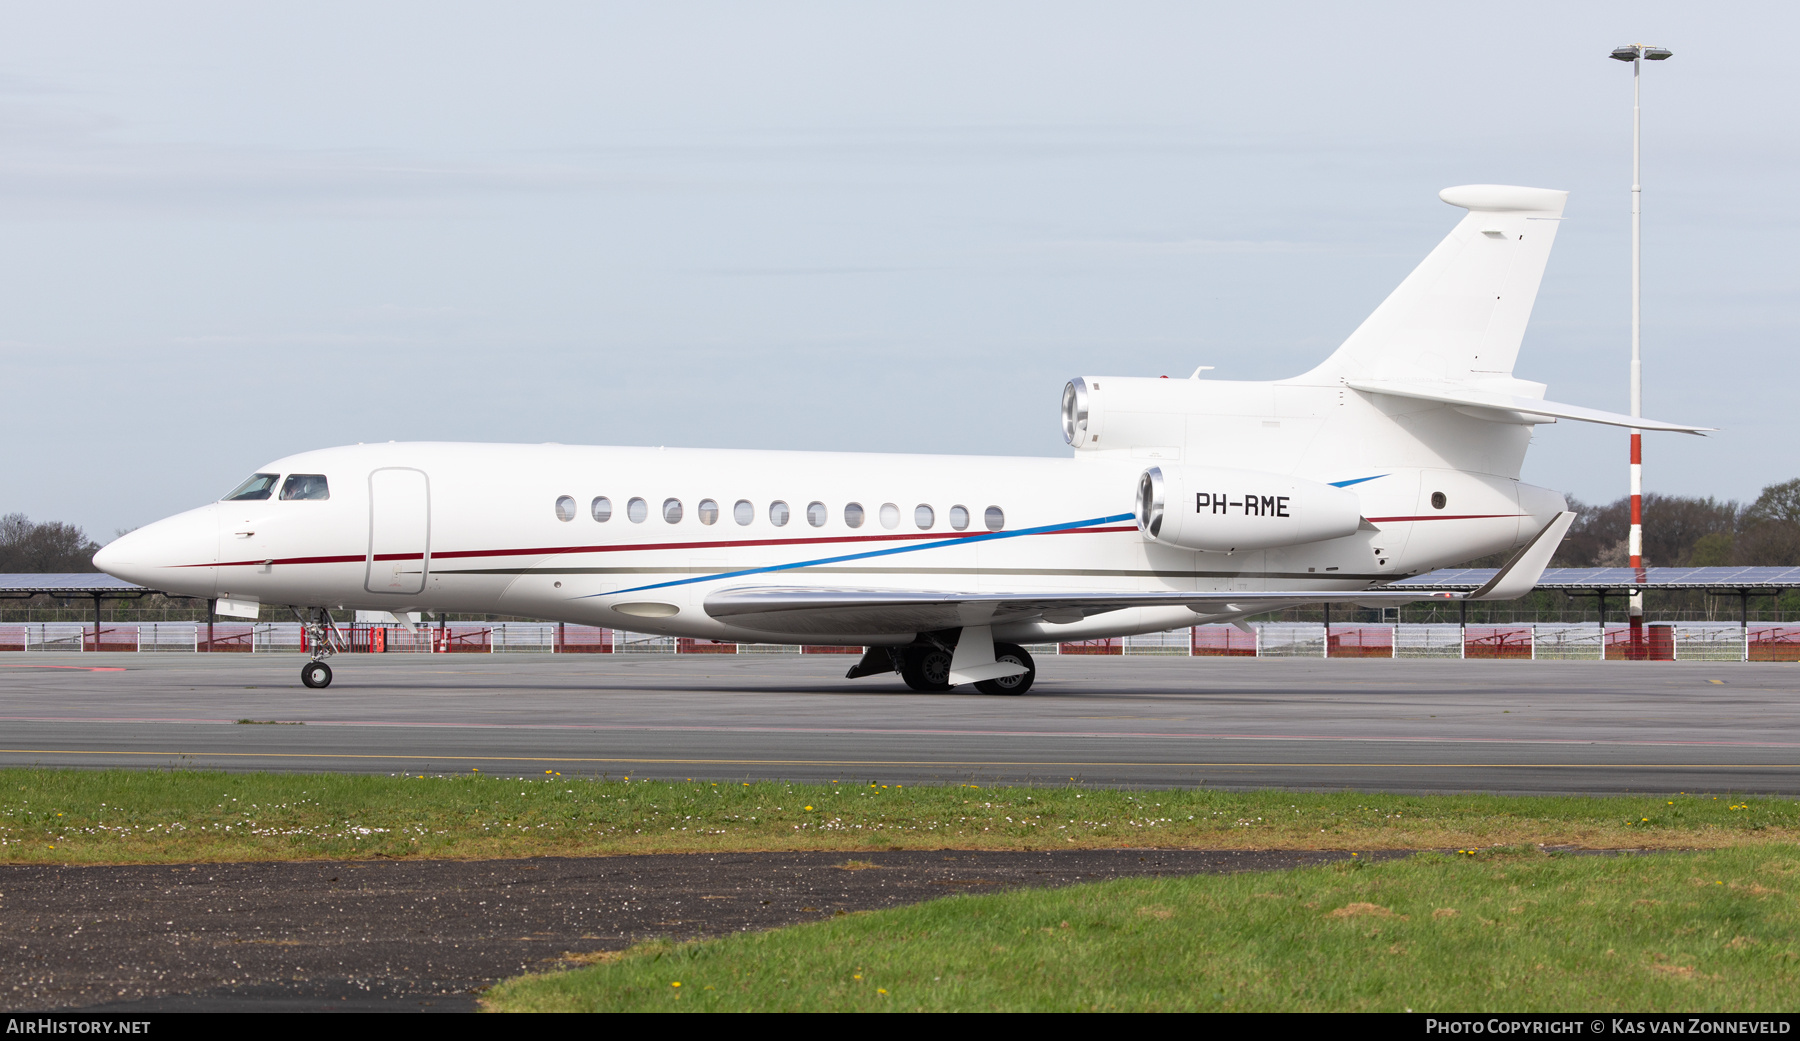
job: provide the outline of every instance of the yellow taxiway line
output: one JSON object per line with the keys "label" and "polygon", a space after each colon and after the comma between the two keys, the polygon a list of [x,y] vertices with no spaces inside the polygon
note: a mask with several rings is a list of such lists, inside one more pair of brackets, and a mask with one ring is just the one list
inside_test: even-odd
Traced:
{"label": "yellow taxiway line", "polygon": [[1341,768],[1372,767],[1410,769],[1505,769],[1519,768],[1590,769],[1797,769],[1800,763],[1501,763],[1277,762],[1106,762],[907,760],[829,760],[502,756],[318,753],[227,752],[157,752],[114,750],[26,749],[0,749],[0,754],[222,758],[421,761],[430,762],[504,762],[630,764],[685,764],[735,766],[827,766],[1100,768],[1162,767],[1169,768],[1334,767]]}

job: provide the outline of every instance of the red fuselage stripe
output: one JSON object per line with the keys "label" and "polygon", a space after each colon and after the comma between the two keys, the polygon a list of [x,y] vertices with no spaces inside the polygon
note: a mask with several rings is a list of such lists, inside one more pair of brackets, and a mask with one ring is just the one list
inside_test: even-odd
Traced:
{"label": "red fuselage stripe", "polygon": [[[926,533],[913,534],[668,543],[498,549],[490,550],[432,552],[432,560],[467,558],[523,556],[542,556],[589,553],[711,549],[722,548],[834,544],[910,540],[942,540],[945,544],[990,533],[972,532],[966,534],[946,535]],[[327,556],[244,560],[215,564],[188,564],[179,567],[238,566],[260,566],[266,563],[289,565],[349,563],[366,562],[368,555]],[[1137,532],[1135,525],[1096,528],[1071,528],[1042,534]],[[423,560],[423,554],[378,554],[373,558],[378,561]]]}

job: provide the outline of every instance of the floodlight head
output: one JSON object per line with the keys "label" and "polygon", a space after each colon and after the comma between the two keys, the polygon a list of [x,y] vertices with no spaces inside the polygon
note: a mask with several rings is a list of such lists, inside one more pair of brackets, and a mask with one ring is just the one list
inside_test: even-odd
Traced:
{"label": "floodlight head", "polygon": [[1665,60],[1672,56],[1672,51],[1666,48],[1658,47],[1646,47],[1644,51],[1644,57],[1648,60]]}
{"label": "floodlight head", "polygon": [[1614,48],[1610,55],[1613,59],[1627,62],[1636,61],[1640,56],[1639,50],[1636,44]]}

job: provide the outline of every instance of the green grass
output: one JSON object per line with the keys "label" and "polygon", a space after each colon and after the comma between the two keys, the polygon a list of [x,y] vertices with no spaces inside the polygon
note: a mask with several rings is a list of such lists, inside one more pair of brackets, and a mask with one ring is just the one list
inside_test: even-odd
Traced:
{"label": "green grass", "polygon": [[1533,850],[1475,855],[1426,854],[1388,863],[1352,863],[1295,871],[1111,882],[1060,889],[968,896],[700,943],[644,945],[581,970],[509,980],[487,993],[485,1006],[500,1011],[912,1010],[1129,1011],[1145,1010],[1522,1011],[1529,1010],[1790,1011],[1800,982],[1800,860],[1794,849],[1765,846],[1687,854],[1624,856],[1549,855]]}
{"label": "green grass", "polygon": [[1404,796],[1371,794],[955,786],[913,787],[850,779],[834,784],[577,780],[552,774],[529,777],[305,774],[0,769],[0,863],[184,862],[389,857],[468,858],[724,850],[1037,849],[1134,846],[1207,848],[1436,849],[1536,843],[1596,848],[1702,848],[1793,843],[1800,834],[1800,801],[1686,794],[1603,797]]}

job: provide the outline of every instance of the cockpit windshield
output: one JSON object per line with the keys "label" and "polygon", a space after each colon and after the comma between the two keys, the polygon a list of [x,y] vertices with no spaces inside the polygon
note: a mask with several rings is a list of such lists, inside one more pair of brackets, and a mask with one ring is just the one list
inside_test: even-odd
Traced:
{"label": "cockpit windshield", "polygon": [[253,475],[220,501],[263,500],[268,499],[280,475],[269,473],[258,473]]}
{"label": "cockpit windshield", "polygon": [[330,499],[326,476],[320,474],[291,474],[285,479],[279,496],[281,500],[321,500]]}

